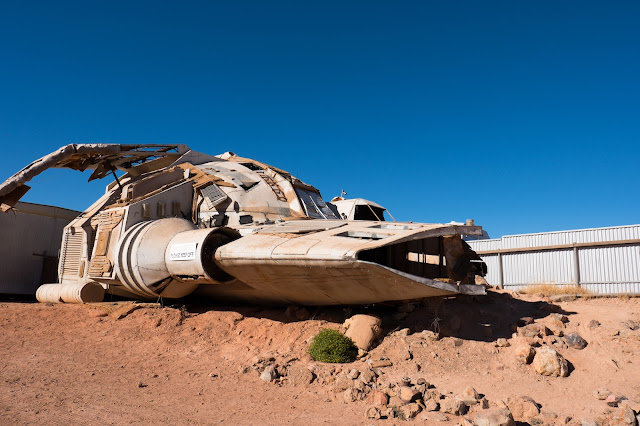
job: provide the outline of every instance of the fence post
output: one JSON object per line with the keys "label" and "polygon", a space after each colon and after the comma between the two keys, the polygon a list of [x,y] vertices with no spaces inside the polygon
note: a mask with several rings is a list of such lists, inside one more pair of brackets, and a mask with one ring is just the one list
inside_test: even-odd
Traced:
{"label": "fence post", "polygon": [[579,248],[575,246],[573,248],[574,271],[574,276],[576,283],[576,284],[579,288],[580,285],[580,274],[579,253]]}

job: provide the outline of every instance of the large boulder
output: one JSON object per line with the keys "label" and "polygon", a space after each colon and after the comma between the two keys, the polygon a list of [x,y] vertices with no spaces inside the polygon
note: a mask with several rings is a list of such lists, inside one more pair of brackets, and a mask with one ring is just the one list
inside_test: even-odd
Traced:
{"label": "large boulder", "polygon": [[381,319],[375,316],[369,315],[354,315],[346,320],[343,325],[345,329],[345,335],[353,340],[356,346],[360,349],[367,351],[370,349],[372,344],[381,332]]}
{"label": "large boulder", "polygon": [[569,369],[567,360],[556,351],[548,346],[543,346],[537,350],[534,358],[532,364],[536,372],[545,376],[550,376],[567,377],[569,374]]}

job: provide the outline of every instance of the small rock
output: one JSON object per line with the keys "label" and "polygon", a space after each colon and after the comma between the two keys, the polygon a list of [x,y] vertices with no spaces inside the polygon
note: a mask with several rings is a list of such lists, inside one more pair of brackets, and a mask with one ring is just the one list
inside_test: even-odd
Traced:
{"label": "small rock", "polygon": [[587,343],[579,334],[575,333],[570,333],[565,336],[565,340],[568,346],[575,349],[584,349],[587,345]]}
{"label": "small rock", "polygon": [[380,419],[382,415],[381,411],[378,407],[372,406],[373,407],[368,407],[365,412],[365,418],[370,419],[376,419],[374,420]]}
{"label": "small rock", "polygon": [[442,413],[434,411],[430,412],[427,412],[422,415],[419,420],[426,421],[432,421],[445,422],[449,421],[449,417]]}
{"label": "small rock", "polygon": [[527,396],[522,396],[518,397],[509,397],[505,402],[507,406],[513,417],[513,419],[517,421],[528,422],[531,418],[536,416],[540,413],[539,406],[533,399]]}
{"label": "small rock", "polygon": [[602,324],[598,321],[596,320],[592,320],[588,323],[587,327],[590,329],[594,329],[600,326]]}
{"label": "small rock", "polygon": [[556,351],[548,346],[543,346],[537,350],[534,358],[532,364],[535,370],[540,374],[546,376],[552,376],[565,377],[569,375],[568,362]]}
{"label": "small rock", "polygon": [[142,381],[138,381],[137,386],[139,388],[144,388],[148,386],[145,383],[144,385]]}
{"label": "small rock", "polygon": [[612,392],[605,388],[598,388],[600,389],[596,389],[593,393],[595,397],[599,400],[606,400],[607,398],[611,393]]}
{"label": "small rock", "polygon": [[388,404],[390,406],[399,407],[405,404],[405,402],[397,396],[390,396]]}
{"label": "small rock", "polygon": [[402,386],[399,391],[398,394],[399,398],[406,402],[406,403],[413,402],[422,397],[422,394],[418,391],[417,390],[407,386]]}
{"label": "small rock", "polygon": [[360,399],[361,399],[361,392],[357,389],[353,387],[350,387],[344,391],[343,394],[343,398],[345,402],[354,402]]}
{"label": "small rock", "polygon": [[419,378],[416,380],[416,384],[419,385],[423,385],[427,387],[425,388],[429,388],[430,387],[430,383],[425,379],[423,378]]}
{"label": "small rock", "polygon": [[277,379],[278,376],[276,368],[271,365],[266,367],[260,375],[260,379],[266,382],[270,382],[276,379]]}
{"label": "small rock", "polygon": [[514,354],[515,358],[524,364],[530,364],[535,356],[536,351],[531,345],[524,343],[516,346],[514,350]]}
{"label": "small rock", "polygon": [[366,369],[360,373],[359,380],[367,384],[374,382],[376,379],[376,375],[374,371],[370,369]]}
{"label": "small rock", "polygon": [[449,398],[451,397],[443,399],[445,400],[440,401],[440,412],[456,415],[461,415],[465,414],[467,406],[461,401],[455,398]]}
{"label": "small rock", "polygon": [[591,419],[583,419],[585,418],[581,419],[580,426],[598,426],[598,424],[595,420]]}
{"label": "small rock", "polygon": [[474,420],[475,426],[513,426],[516,424],[512,415],[508,408],[493,408],[491,409],[483,410],[476,413]]}
{"label": "small rock", "polygon": [[507,339],[503,338],[498,338],[495,343],[495,346],[498,347],[509,347],[510,345],[510,344]]}
{"label": "small rock", "polygon": [[453,343],[454,347],[459,347],[463,345],[463,340],[459,339],[453,339]]}
{"label": "small rock", "polygon": [[565,315],[558,313],[553,313],[549,315],[551,316],[550,317],[563,323],[568,323],[569,321],[568,317]]}
{"label": "small rock", "polygon": [[606,397],[605,401],[608,406],[613,407],[618,407],[618,406],[623,399],[626,399],[622,396],[611,393]]}
{"label": "small rock", "polygon": [[381,359],[376,361],[371,361],[370,365],[372,369],[373,368],[379,368],[392,366],[394,364],[389,360],[385,360]]}
{"label": "small rock", "polygon": [[522,317],[517,321],[517,325],[518,327],[522,327],[534,323],[534,319],[531,317]]}
{"label": "small rock", "polygon": [[638,322],[631,320],[621,321],[621,325],[626,328],[633,331],[638,330],[640,327],[640,326],[638,323]]}
{"label": "small rock", "polygon": [[360,371],[356,369],[351,369],[347,376],[349,379],[354,380],[358,378],[360,374]]}
{"label": "small rock", "polygon": [[636,426],[636,417],[632,409],[627,405],[622,405],[619,409],[614,411],[607,416],[605,424],[609,426]]}
{"label": "small rock", "polygon": [[533,324],[526,325],[517,329],[518,336],[523,337],[530,338],[539,337],[541,338],[547,335],[551,335],[551,332],[545,325],[533,323]]}
{"label": "small rock", "polygon": [[314,376],[313,372],[309,369],[305,367],[298,364],[293,364],[288,368],[287,373],[287,377],[291,383],[295,385],[299,385],[303,386],[308,385],[314,380]]}
{"label": "small rock", "polygon": [[478,393],[473,387],[469,386],[462,393],[462,395],[469,398],[475,400],[473,401],[477,401],[480,399],[480,395]]}
{"label": "small rock", "polygon": [[440,407],[440,405],[437,400],[433,399],[427,399],[429,400],[425,401],[425,411],[438,411]]}
{"label": "small rock", "polygon": [[564,323],[563,323],[559,320],[555,319],[551,319],[546,323],[546,327],[549,329],[552,334],[556,336],[561,337],[564,335]]}
{"label": "small rock", "polygon": [[367,400],[370,404],[377,405],[387,405],[389,401],[389,399],[388,395],[384,392],[380,390],[373,390],[368,396]]}
{"label": "small rock", "polygon": [[419,404],[415,403],[410,403],[400,407],[400,411],[403,415],[406,420],[411,419],[413,418],[422,411],[422,409]]}

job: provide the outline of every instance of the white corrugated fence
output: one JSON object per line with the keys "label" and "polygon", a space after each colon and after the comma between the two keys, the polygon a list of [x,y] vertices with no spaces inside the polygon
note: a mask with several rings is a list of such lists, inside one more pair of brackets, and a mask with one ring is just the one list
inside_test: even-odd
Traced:
{"label": "white corrugated fence", "polygon": [[515,290],[523,286],[537,284],[578,285],[597,294],[640,294],[640,225],[623,226],[507,236],[497,239],[467,241],[488,265],[487,281],[492,284]]}

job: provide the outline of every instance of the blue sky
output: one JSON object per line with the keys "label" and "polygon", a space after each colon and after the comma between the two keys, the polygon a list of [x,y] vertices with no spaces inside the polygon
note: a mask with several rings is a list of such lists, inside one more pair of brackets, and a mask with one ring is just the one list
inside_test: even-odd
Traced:
{"label": "blue sky", "polygon": [[[207,154],[231,151],[281,167],[320,189],[327,200],[345,189],[349,196],[368,198],[386,206],[399,221],[444,222],[472,218],[494,237],[510,234],[639,223],[638,183],[640,176],[640,2],[393,1],[303,1],[171,2],[167,1],[17,2],[0,0],[0,12],[0,180],[5,179],[25,165],[67,143],[184,143]],[[82,210],[101,194],[107,181],[86,183],[89,173],[50,170],[32,181],[34,187],[23,200]]]}

